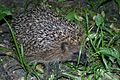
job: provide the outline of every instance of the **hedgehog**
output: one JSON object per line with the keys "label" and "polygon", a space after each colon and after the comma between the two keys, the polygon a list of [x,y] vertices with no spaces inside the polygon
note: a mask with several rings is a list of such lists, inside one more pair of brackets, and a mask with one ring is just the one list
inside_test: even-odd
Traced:
{"label": "hedgehog", "polygon": [[12,25],[14,27],[16,34],[17,39],[19,43],[23,44],[24,48],[25,56],[26,56],[28,60],[35,60],[43,62],[64,61],[71,60],[74,58],[75,58],[75,54],[79,52],[79,47],[81,43],[81,41],[83,37],[83,29],[82,31],[80,24],[79,26],[76,24],[68,21],[64,19],[60,19],[60,18],[55,12],[52,8],[46,5],[44,6],[36,6],[38,7],[28,9],[26,12],[22,12],[17,15],[13,20]]}

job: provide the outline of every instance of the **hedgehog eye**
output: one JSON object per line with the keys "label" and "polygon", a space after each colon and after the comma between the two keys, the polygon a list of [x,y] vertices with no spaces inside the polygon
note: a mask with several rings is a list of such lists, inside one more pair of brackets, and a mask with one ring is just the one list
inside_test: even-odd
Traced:
{"label": "hedgehog eye", "polygon": [[68,43],[66,42],[62,42],[61,45],[61,50],[64,51],[68,50]]}

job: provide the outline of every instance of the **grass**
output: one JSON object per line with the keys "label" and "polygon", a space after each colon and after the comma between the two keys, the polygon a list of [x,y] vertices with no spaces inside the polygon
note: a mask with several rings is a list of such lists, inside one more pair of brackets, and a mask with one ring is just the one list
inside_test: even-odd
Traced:
{"label": "grass", "polygon": [[[73,80],[85,80],[86,78],[89,80],[93,80],[93,78],[96,80],[102,80],[106,79],[113,80],[119,80],[112,74],[120,72],[120,53],[115,47],[115,46],[119,47],[120,46],[114,44],[120,43],[117,41],[119,41],[120,33],[115,31],[107,25],[105,17],[103,14],[104,13],[96,13],[96,15],[94,16],[90,15],[91,11],[85,8],[83,11],[84,15],[82,15],[83,17],[83,23],[85,34],[84,32],[85,37],[84,37],[80,46],[79,56],[78,57],[77,61],[77,65],[74,65],[70,62],[66,63],[65,65],[69,67],[71,70],[67,72],[64,72],[61,74],[68,78],[70,78]],[[13,41],[13,45],[15,45],[15,49],[14,50],[18,61],[20,65],[26,73],[24,80],[29,80],[28,76],[35,76],[38,80],[42,79],[40,78],[42,74],[38,73],[35,68],[37,63],[32,63],[27,61],[24,54],[25,54],[24,51],[23,45],[17,42],[15,34],[10,23],[6,20],[5,16],[9,15],[13,15],[9,12],[9,9],[7,12],[5,7],[5,11],[1,11],[2,17],[0,17],[0,19],[2,19],[5,21],[9,28]],[[87,51],[87,65],[80,65],[80,58],[83,51],[83,49],[84,47]],[[68,20],[76,21],[77,19],[79,22],[79,16],[77,13],[73,12],[72,12],[67,15]],[[55,79],[55,75],[51,75],[48,80],[53,80]],[[90,19],[90,17],[94,17],[94,20]],[[2,49],[1,47],[0,50]],[[64,80],[64,77],[63,78]]]}
{"label": "grass", "polygon": [[28,62],[27,64],[25,57],[23,49],[23,45],[18,43],[14,32],[13,31],[11,26],[5,18],[4,19],[8,26],[10,30],[13,40],[15,47],[15,53],[17,57],[17,59],[20,65],[26,73],[25,78],[25,80],[29,80],[27,79],[27,75],[29,75],[29,74],[36,77],[38,80],[40,79],[36,71],[35,72],[35,68],[32,68]]}

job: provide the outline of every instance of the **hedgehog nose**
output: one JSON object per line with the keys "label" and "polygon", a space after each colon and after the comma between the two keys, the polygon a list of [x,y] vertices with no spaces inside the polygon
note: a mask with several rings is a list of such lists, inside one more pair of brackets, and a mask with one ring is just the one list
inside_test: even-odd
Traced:
{"label": "hedgehog nose", "polygon": [[[87,60],[87,54],[86,53],[82,53],[80,57],[80,63],[79,64],[83,65],[87,65],[88,61]],[[77,61],[79,55],[79,51],[74,53],[73,52],[72,59],[73,61]]]}
{"label": "hedgehog nose", "polygon": [[75,52],[74,52],[72,56],[72,60],[75,60],[76,61],[79,55],[79,51]]}

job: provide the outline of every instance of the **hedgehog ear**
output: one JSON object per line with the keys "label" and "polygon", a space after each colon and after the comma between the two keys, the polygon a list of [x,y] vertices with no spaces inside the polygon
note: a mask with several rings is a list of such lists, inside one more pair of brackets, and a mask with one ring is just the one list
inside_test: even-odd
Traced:
{"label": "hedgehog ear", "polygon": [[62,42],[61,45],[61,50],[65,52],[66,51],[68,51],[68,47],[69,47],[67,42]]}

